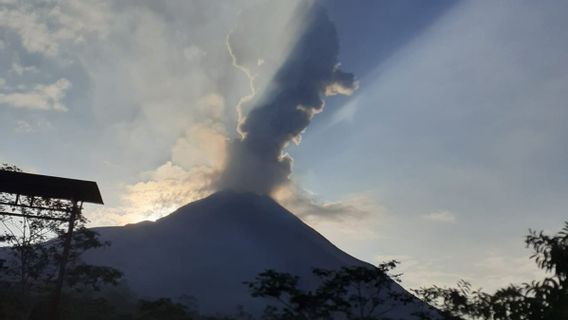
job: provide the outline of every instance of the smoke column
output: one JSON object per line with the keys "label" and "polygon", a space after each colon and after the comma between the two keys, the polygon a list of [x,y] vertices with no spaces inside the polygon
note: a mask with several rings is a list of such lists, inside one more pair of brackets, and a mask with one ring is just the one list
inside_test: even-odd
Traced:
{"label": "smoke column", "polygon": [[[284,152],[290,141],[299,142],[301,133],[306,129],[315,115],[324,109],[324,97],[339,94],[351,94],[357,85],[353,74],[344,72],[339,69],[338,56],[339,45],[335,27],[322,7],[305,2],[297,11],[305,24],[302,34],[294,44],[288,56],[260,97],[249,98],[240,101],[238,107],[240,112],[243,103],[252,103],[250,111],[246,118],[240,115],[238,130],[241,136],[230,144],[229,157],[226,167],[220,179],[220,188],[253,192],[260,194],[270,194],[278,187],[288,182],[292,167],[292,158]],[[231,33],[226,41],[235,66],[240,68],[238,52],[231,50],[233,38]],[[247,71],[247,75],[252,83],[253,79],[251,73]]]}

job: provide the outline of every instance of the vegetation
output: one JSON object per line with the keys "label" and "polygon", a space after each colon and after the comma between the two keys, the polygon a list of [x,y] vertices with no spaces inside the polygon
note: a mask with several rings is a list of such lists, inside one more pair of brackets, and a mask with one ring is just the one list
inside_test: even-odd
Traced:
{"label": "vegetation", "polygon": [[[488,293],[481,290],[473,290],[470,283],[462,280],[453,288],[432,287],[413,290],[416,295],[439,310],[442,318],[448,320],[555,320],[568,319],[568,221],[558,234],[551,236],[530,229],[525,241],[527,247],[533,250],[532,258],[542,270],[546,271],[549,276],[541,281],[519,284],[512,284],[493,293]],[[300,289],[298,276],[268,270],[258,275],[254,282],[247,283],[252,295],[256,297],[272,298],[278,304],[267,307],[264,318],[272,320],[287,319],[385,319],[385,315],[396,306],[406,304],[411,301],[395,291],[387,275],[396,265],[396,260],[373,268],[359,267],[343,268],[338,271],[314,269],[313,273],[321,280],[316,290],[309,291]],[[415,314],[416,318],[424,320],[437,319],[429,309]],[[394,280],[399,280],[400,275],[390,275]]]}
{"label": "vegetation", "polygon": [[[61,261],[63,244],[66,236],[66,221],[35,218],[63,218],[69,213],[60,210],[70,210],[71,204],[63,200],[39,198],[34,198],[19,196],[19,202],[29,207],[17,207],[18,214],[29,215],[21,217],[0,216],[0,223],[2,232],[0,236],[0,245],[5,246],[0,254],[0,281],[2,285],[0,304],[0,319],[28,319],[32,314],[34,309],[45,309],[46,302],[50,297]],[[88,289],[99,290],[102,284],[116,285],[122,276],[122,272],[109,267],[88,265],[81,261],[80,257],[85,251],[111,244],[99,241],[97,233],[85,227],[87,220],[81,215],[77,220],[71,243],[70,254],[66,264],[67,272],[64,280],[68,289],[83,290]],[[0,200],[4,203],[14,203],[13,195],[0,194]],[[0,165],[0,170],[21,171],[18,167],[7,165]],[[2,205],[0,211],[16,211],[13,207]],[[48,209],[35,209],[39,207]]]}
{"label": "vegetation", "polygon": [[551,236],[531,230],[525,240],[526,246],[533,250],[532,258],[541,269],[547,272],[548,276],[541,281],[535,281],[518,285],[512,284],[491,294],[478,290],[472,290],[470,282],[460,281],[456,288],[443,288],[439,287],[423,288],[415,291],[419,297],[439,308],[446,319],[499,320],[555,320],[568,319],[568,221],[564,227],[558,234]]}
{"label": "vegetation", "polygon": [[246,282],[253,297],[272,298],[279,306],[271,305],[265,309],[264,319],[303,319],[307,320],[318,319],[352,319],[363,320],[380,319],[395,308],[409,303],[413,300],[395,285],[401,275],[389,273],[397,266],[397,260],[381,264],[377,267],[363,266],[344,267],[338,270],[313,269],[312,273],[319,279],[319,284],[314,290],[302,289],[299,284],[299,277],[284,273],[268,270],[258,275],[254,282]]}

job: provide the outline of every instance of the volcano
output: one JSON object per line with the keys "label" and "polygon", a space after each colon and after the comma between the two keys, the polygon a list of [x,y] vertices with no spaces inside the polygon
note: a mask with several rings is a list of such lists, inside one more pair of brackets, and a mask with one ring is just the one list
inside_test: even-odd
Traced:
{"label": "volcano", "polygon": [[[127,287],[140,297],[148,298],[192,296],[200,313],[222,314],[233,313],[239,305],[254,314],[259,314],[270,301],[251,297],[243,281],[251,281],[259,273],[268,268],[300,276],[304,285],[308,285],[315,280],[311,274],[312,267],[337,269],[343,266],[363,265],[367,264],[345,253],[268,196],[227,191],[221,191],[201,200],[185,205],[169,215],[154,222],[144,222],[118,227],[95,228],[103,240],[112,242],[112,246],[86,253],[84,258],[88,263],[111,266],[124,272]],[[405,306],[404,315],[428,307],[418,300],[413,304]]]}

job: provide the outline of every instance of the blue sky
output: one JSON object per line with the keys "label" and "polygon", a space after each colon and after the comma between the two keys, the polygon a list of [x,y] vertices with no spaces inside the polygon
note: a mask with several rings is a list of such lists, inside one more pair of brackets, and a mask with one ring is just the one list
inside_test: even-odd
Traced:
{"label": "blue sky", "polygon": [[[330,1],[322,1],[338,31],[342,69],[356,73],[360,88],[350,96],[327,97],[325,111],[316,115],[298,145],[291,144],[288,149],[294,160],[293,183],[277,195],[277,199],[347,252],[371,262],[392,258],[401,259],[407,285],[452,284],[462,277],[488,289],[515,281],[527,281],[539,276],[521,242],[529,227],[555,232],[568,215],[568,148],[565,142],[568,98],[567,25],[563,15],[568,5],[562,1]],[[233,65],[226,43],[227,34],[239,23],[239,12],[257,5],[258,1],[213,2],[207,1],[169,1],[159,4],[152,1],[49,1],[0,1],[0,162],[10,162],[32,172],[98,180],[107,206],[87,208],[93,225],[122,224],[161,217],[179,206],[212,192],[211,182],[225,164],[227,139],[236,137],[236,103],[251,92],[247,74]],[[294,1],[265,8],[266,24],[242,43],[250,48],[255,90],[261,93],[285,59],[291,44],[302,31],[285,28],[295,11]]]}

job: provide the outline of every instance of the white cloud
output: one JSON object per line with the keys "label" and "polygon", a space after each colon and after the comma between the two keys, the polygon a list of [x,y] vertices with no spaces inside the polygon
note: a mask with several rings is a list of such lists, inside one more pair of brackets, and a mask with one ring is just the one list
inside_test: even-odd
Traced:
{"label": "white cloud", "polygon": [[437,211],[426,214],[421,216],[423,219],[432,221],[436,222],[449,223],[454,223],[456,222],[456,218],[455,214],[449,211],[441,210],[443,211]]}
{"label": "white cloud", "polygon": [[88,36],[105,37],[112,22],[110,18],[110,11],[106,1],[82,1],[62,0],[44,4],[44,6],[30,6],[24,4],[13,7],[0,9],[0,26],[12,30],[20,37],[22,46],[32,53],[39,53],[53,58],[58,55],[62,44],[66,42],[75,43],[84,42]]}
{"label": "white cloud", "polygon": [[470,282],[474,288],[481,288],[486,291],[491,292],[510,284],[517,284],[542,279],[545,275],[527,255],[522,257],[510,255],[502,252],[467,253],[474,262],[464,261],[455,256],[446,254],[433,257],[424,257],[420,258],[409,255],[378,255],[373,260],[374,264],[394,259],[401,263],[395,271],[403,273],[403,286],[408,289],[416,289],[422,287],[439,286],[454,287],[459,280],[465,280]]}
{"label": "white cloud", "polygon": [[534,261],[529,259],[528,251],[525,257],[512,256],[502,252],[492,251],[485,256],[480,258],[474,265],[476,272],[474,280],[481,279],[483,282],[477,285],[483,286],[489,289],[497,289],[495,284],[502,285],[511,283],[515,283],[519,284],[525,282],[529,282],[533,280],[539,280],[545,277],[545,273],[537,267]]}
{"label": "white cloud", "polygon": [[49,13],[49,18],[59,24],[59,26],[55,33],[56,38],[64,40],[68,39],[76,43],[84,42],[88,36],[94,36],[99,38],[103,38],[107,36],[113,23],[111,10],[108,1],[94,0],[83,0],[79,1],[69,0],[62,0]]}
{"label": "white cloud", "polygon": [[372,260],[377,264],[392,260],[396,260],[400,263],[393,273],[402,273],[402,286],[408,289],[417,289],[421,287],[428,287],[433,285],[442,286],[454,286],[456,282],[463,278],[464,274],[457,271],[453,271],[448,266],[452,264],[447,257],[439,257],[427,259],[421,259],[408,255],[379,255]]}
{"label": "white cloud", "polygon": [[57,53],[58,49],[57,43],[45,24],[40,22],[40,17],[34,12],[28,12],[18,9],[8,9],[4,8],[0,10],[0,27],[10,28],[20,36],[22,44],[29,52],[42,53],[49,56],[53,56]]}
{"label": "white cloud", "polygon": [[23,120],[18,120],[20,121],[17,121],[15,130],[16,132],[25,133],[29,133],[33,131],[32,125],[28,122]]}
{"label": "white cloud", "polygon": [[217,128],[204,124],[197,124],[186,130],[185,134],[177,140],[172,148],[172,160],[177,163],[187,168],[194,166],[206,166],[220,170],[223,168],[226,160],[227,143],[228,139],[222,128]]}
{"label": "white cloud", "polygon": [[18,133],[32,133],[40,131],[44,131],[52,129],[53,125],[48,120],[41,118],[35,118],[31,120],[18,120],[13,130]]}
{"label": "white cloud", "polygon": [[218,172],[208,167],[196,167],[186,170],[168,161],[149,174],[149,179],[126,186],[125,191],[122,195],[120,205],[106,208],[97,208],[86,215],[91,221],[91,226],[114,225],[121,225],[148,220],[154,221],[171,213],[181,206],[205,197],[213,192],[212,185]]}
{"label": "white cloud", "polygon": [[71,83],[66,78],[61,78],[53,83],[46,85],[41,84],[28,91],[4,93],[0,93],[0,105],[5,105],[11,107],[28,109],[43,110],[66,111],[67,108],[62,101],[66,94],[67,90],[71,87]]}
{"label": "white cloud", "polygon": [[155,169],[141,174],[139,182],[130,184],[123,188],[119,204],[108,208],[95,210],[90,216],[93,226],[108,225],[122,225],[147,220],[155,220],[171,213],[181,206],[205,197],[215,191],[214,186],[220,171],[224,165],[227,139],[224,126],[220,120],[224,106],[224,99],[218,94],[209,94],[199,99],[194,113],[202,116],[201,122],[195,122],[179,137],[171,149],[170,160]]}
{"label": "white cloud", "polygon": [[12,65],[11,71],[19,75],[22,75],[27,72],[38,72],[38,69],[34,66],[24,66],[18,62],[13,62]]}
{"label": "white cloud", "polygon": [[200,58],[206,55],[206,52],[202,50],[202,49],[195,45],[191,45],[183,49],[183,54],[186,59],[190,61],[199,59]]}

